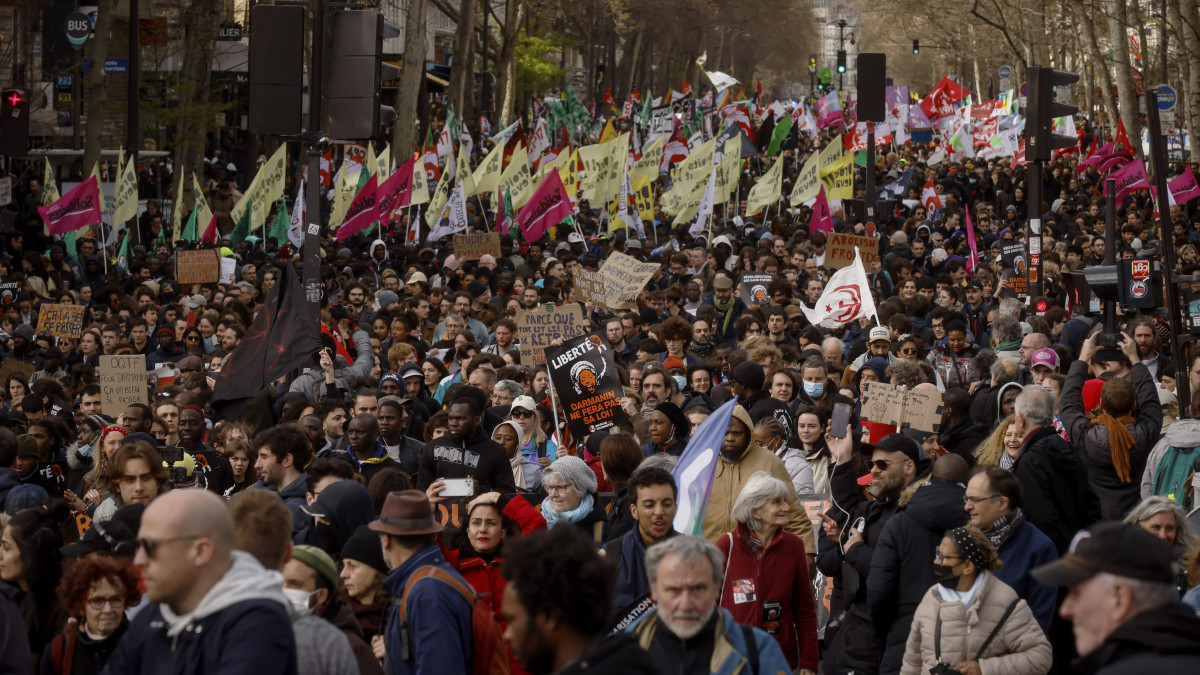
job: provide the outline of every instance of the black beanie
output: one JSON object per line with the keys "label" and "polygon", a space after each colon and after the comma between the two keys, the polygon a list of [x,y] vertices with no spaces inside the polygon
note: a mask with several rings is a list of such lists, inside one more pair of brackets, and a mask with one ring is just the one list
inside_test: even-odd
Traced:
{"label": "black beanie", "polygon": [[384,558],[378,534],[368,529],[368,525],[363,525],[356,529],[354,533],[344,544],[340,554],[342,559],[352,559],[369,565],[385,576],[390,572]]}

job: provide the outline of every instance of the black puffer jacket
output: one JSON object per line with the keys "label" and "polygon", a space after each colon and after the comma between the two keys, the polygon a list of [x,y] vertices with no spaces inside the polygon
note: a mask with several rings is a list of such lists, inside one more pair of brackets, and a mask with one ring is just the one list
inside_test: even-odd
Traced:
{"label": "black puffer jacket", "polygon": [[1191,608],[1179,602],[1164,607],[1140,613],[1120,626],[1096,649],[1077,661],[1077,670],[1085,675],[1193,675],[1200,672],[1200,620]]}
{"label": "black puffer jacket", "polygon": [[1060,556],[1066,553],[1074,533],[1100,520],[1099,502],[1088,481],[1086,470],[1073,448],[1051,427],[1041,427],[1028,437],[1022,447],[1013,470],[1022,487],[1023,510],[1027,520],[1048,536],[1054,544]]}

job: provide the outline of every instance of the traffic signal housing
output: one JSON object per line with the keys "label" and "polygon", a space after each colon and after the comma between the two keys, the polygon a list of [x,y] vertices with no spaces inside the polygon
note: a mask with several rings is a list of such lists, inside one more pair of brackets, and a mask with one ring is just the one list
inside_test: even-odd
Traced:
{"label": "traffic signal housing", "polygon": [[817,58],[815,54],[810,54],[809,58],[808,67],[810,74],[815,74],[817,71]]}
{"label": "traffic signal housing", "polygon": [[255,133],[274,135],[299,135],[302,129],[305,20],[305,8],[300,6],[257,4],[251,10],[252,14],[249,56],[249,130]]}
{"label": "traffic signal housing", "polygon": [[390,36],[399,35],[398,29],[386,23],[379,12],[371,10],[347,10],[334,13],[332,46],[330,50],[327,124],[326,131],[331,138],[343,140],[361,140],[377,137],[381,123],[389,123],[395,119],[395,109],[380,104],[380,93],[383,81],[395,79],[399,76],[399,68],[382,62],[382,42],[386,34]]}
{"label": "traffic signal housing", "polygon": [[912,53],[915,55],[919,55],[920,51],[919,43],[919,39],[914,39],[913,42]]}
{"label": "traffic signal housing", "polygon": [[1065,86],[1079,81],[1079,74],[1071,72],[1055,70],[1047,67],[1034,67],[1029,69],[1029,99],[1026,132],[1026,158],[1030,161],[1051,161],[1055,150],[1074,147],[1078,142],[1077,138],[1053,133],[1053,119],[1073,115],[1078,112],[1078,107],[1056,101],[1054,93],[1057,86]]}
{"label": "traffic signal housing", "polygon": [[0,92],[0,155],[11,156],[23,156],[28,153],[29,145],[29,127],[30,103],[28,90],[21,88],[8,88]]}
{"label": "traffic signal housing", "polygon": [[847,53],[845,50],[839,50],[837,53],[837,65],[836,65],[838,73],[846,73]]}

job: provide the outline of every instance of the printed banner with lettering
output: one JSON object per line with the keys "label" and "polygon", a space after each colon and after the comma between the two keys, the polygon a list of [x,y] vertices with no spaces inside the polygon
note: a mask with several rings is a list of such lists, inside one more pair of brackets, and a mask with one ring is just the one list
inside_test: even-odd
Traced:
{"label": "printed banner with lettering", "polygon": [[846,155],[826,170],[822,169],[821,180],[827,189],[827,198],[831,200],[841,200],[853,198],[854,158],[854,152]]}
{"label": "printed banner with lettering", "polygon": [[83,331],[84,307],[80,305],[58,304],[41,304],[37,332],[51,335],[55,337],[80,338]]}
{"label": "printed banner with lettering", "polygon": [[496,232],[488,233],[466,234],[453,234],[453,248],[455,257],[458,261],[471,260],[479,260],[485,253],[498,259],[501,255],[500,244],[501,234]]}
{"label": "printed banner with lettering", "polygon": [[1025,297],[1028,293],[1029,265],[1025,245],[1019,242],[1003,244],[1001,251],[1001,258],[1003,270],[1002,277],[1006,283],[1009,290],[1013,291],[1018,297]]}
{"label": "printed banner with lettering", "polygon": [[843,233],[834,233],[829,235],[825,265],[826,269],[838,269],[848,266],[854,261],[855,253],[854,248],[858,247],[865,270],[869,273],[873,270],[872,265],[880,262],[879,253],[879,241],[873,237],[847,234]]}
{"label": "printed banner with lettering", "polygon": [[99,374],[102,393],[102,410],[104,414],[115,418],[123,413],[128,406],[135,403],[148,404],[146,356],[140,355],[111,356],[103,355],[99,356]]}
{"label": "printed banner with lettering", "polygon": [[628,416],[619,404],[624,394],[610,346],[601,336],[593,333],[569,340],[561,346],[545,349],[545,356],[554,389],[566,414],[568,427],[573,437],[583,438],[590,434],[628,421]]}
{"label": "printed banner with lettering", "polygon": [[50,206],[38,207],[38,211],[44,222],[49,234],[64,234],[75,231],[86,226],[102,223],[101,201],[97,179],[93,176],[83,181]]}
{"label": "printed banner with lettering", "polygon": [[220,259],[215,249],[205,249],[203,250],[180,250],[176,252],[176,261],[177,265],[176,276],[178,283],[182,285],[195,284],[216,283],[220,282]]}
{"label": "printed banner with lettering", "polygon": [[573,338],[583,334],[585,317],[582,309],[576,302],[566,306],[543,305],[535,309],[518,311],[515,318],[522,365],[542,365],[546,363],[545,349],[549,347],[551,342],[558,337]]}
{"label": "printed banner with lettering", "polygon": [[739,294],[748,309],[757,309],[770,303],[770,298],[766,288],[773,281],[773,277],[767,274],[749,273],[743,273],[740,278],[739,285]]}
{"label": "printed banner with lettering", "polygon": [[619,252],[613,252],[599,271],[604,281],[608,307],[612,309],[635,308],[635,301],[639,293],[662,267],[656,263],[643,263],[632,257]]}

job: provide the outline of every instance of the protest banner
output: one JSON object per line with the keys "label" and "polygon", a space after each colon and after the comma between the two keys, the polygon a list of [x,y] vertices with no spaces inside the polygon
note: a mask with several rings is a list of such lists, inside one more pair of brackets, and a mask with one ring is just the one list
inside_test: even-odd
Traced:
{"label": "protest banner", "polygon": [[1010,291],[1020,298],[1027,297],[1030,269],[1024,244],[1017,242],[1003,244],[1001,249],[1002,277]]}
{"label": "protest banner", "polygon": [[639,293],[661,268],[659,263],[642,263],[632,257],[619,252],[613,252],[600,270],[604,281],[608,307],[612,309],[636,309],[635,301]]}
{"label": "protest banner", "polygon": [[221,265],[218,253],[215,249],[205,249],[203,250],[177,251],[175,255],[177,264],[176,279],[180,285],[216,283],[221,279]]}
{"label": "protest banner", "polygon": [[129,405],[137,403],[148,404],[146,356],[140,355],[115,356],[101,355],[99,359],[99,372],[102,395],[102,410],[104,414],[115,418],[122,414]]}
{"label": "protest banner", "polygon": [[936,390],[916,389],[877,382],[864,383],[864,396],[862,406],[862,418],[878,424],[893,425],[901,429],[912,428],[938,434],[943,413],[942,394]]}
{"label": "protest banner", "polygon": [[739,282],[739,294],[748,309],[757,309],[770,303],[770,298],[767,291],[767,287],[773,280],[772,275],[755,273],[742,273]]}
{"label": "protest banner", "polygon": [[220,264],[220,278],[218,283],[229,284],[233,283],[234,275],[236,271],[237,260],[231,257],[230,257],[221,259]]}
{"label": "protest banner", "polygon": [[590,434],[628,421],[628,416],[619,404],[624,394],[610,346],[600,335],[592,333],[569,340],[559,347],[550,347],[544,351],[554,389],[566,414],[569,430],[574,438],[583,438]]}
{"label": "protest banner", "polygon": [[547,304],[531,310],[521,310],[517,312],[515,319],[518,329],[518,338],[522,365],[542,365],[546,363],[545,350],[555,338],[562,337],[569,339],[583,335],[585,318],[582,308],[577,304],[561,307]]}
{"label": "protest banner", "polygon": [[84,307],[80,305],[58,304],[43,304],[40,309],[37,332],[51,335],[57,337],[80,338],[83,331]]}
{"label": "protest banner", "polygon": [[21,375],[24,382],[28,385],[30,379],[36,370],[36,365],[20,361],[15,358],[10,357],[0,361],[0,383],[6,383],[10,375],[15,373]]}
{"label": "protest banner", "polygon": [[826,269],[839,269],[854,263],[854,248],[858,247],[865,270],[870,274],[873,270],[872,265],[880,262],[879,253],[879,242],[875,237],[855,235],[843,233],[832,233],[828,237],[825,265]]}
{"label": "protest banner", "polygon": [[600,271],[589,271],[580,267],[575,270],[572,277],[577,298],[584,302],[590,302],[597,307],[607,307],[606,287],[603,276]]}
{"label": "protest banner", "polygon": [[501,257],[500,242],[501,235],[498,231],[488,233],[464,234],[453,234],[453,248],[456,259],[460,261],[473,260],[479,260],[483,254],[487,254],[497,258]]}
{"label": "protest banner", "polygon": [[24,286],[23,281],[17,280],[5,280],[0,282],[0,307],[7,307],[15,300],[17,295],[23,290]]}
{"label": "protest banner", "polygon": [[[818,571],[813,581],[814,596],[817,615],[818,635],[822,637],[831,616],[832,599],[834,587],[834,579]],[[806,513],[813,525],[814,531],[818,531],[822,526],[821,516],[832,507],[833,502],[828,494],[814,494],[810,495],[798,495],[799,500]]]}

